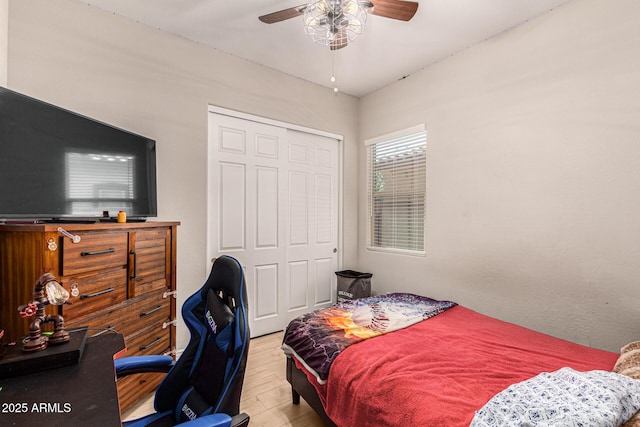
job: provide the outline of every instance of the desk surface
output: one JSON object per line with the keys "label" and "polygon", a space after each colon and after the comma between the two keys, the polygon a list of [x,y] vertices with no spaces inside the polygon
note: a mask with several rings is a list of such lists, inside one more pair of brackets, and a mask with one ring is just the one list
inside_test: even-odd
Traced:
{"label": "desk surface", "polygon": [[125,347],[122,335],[116,334],[105,334],[88,339],[81,359],[78,364],[13,378],[0,380],[0,426],[27,426],[38,425],[71,427],[92,425],[108,427],[121,425],[120,414],[113,361],[114,354],[121,352]]}

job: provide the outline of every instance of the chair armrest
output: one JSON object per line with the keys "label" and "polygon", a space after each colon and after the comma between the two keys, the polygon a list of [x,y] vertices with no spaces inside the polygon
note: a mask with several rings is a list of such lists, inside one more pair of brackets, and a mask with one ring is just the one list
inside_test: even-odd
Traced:
{"label": "chair armrest", "polygon": [[246,427],[249,423],[249,415],[242,413],[232,417],[222,413],[215,413],[217,414],[206,415],[184,423],[178,424],[174,427]]}
{"label": "chair armrest", "polygon": [[169,371],[172,367],[174,362],[171,356],[152,355],[148,356],[132,356],[115,359],[114,364],[117,378],[121,378],[133,374],[154,372],[165,373]]}

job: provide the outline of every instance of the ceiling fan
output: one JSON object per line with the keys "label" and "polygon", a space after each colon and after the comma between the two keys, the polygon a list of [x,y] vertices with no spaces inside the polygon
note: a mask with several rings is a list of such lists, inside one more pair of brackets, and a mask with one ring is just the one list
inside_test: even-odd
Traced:
{"label": "ceiling fan", "polygon": [[397,0],[311,0],[308,4],[297,6],[260,16],[259,20],[268,24],[279,22],[299,16],[304,15],[304,24],[305,32],[316,42],[329,46],[332,51],[343,48],[363,32],[367,14],[375,15],[408,22],[416,13],[418,6],[418,2]]}

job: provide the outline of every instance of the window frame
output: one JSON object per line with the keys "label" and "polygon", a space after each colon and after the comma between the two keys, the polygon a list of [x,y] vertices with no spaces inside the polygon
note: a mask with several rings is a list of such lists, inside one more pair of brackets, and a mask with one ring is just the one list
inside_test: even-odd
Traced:
{"label": "window frame", "polygon": [[[366,180],[367,202],[367,234],[366,247],[368,251],[372,251],[425,257],[426,253],[426,163],[427,143],[426,126],[422,124],[414,126],[372,138],[366,139],[364,142],[366,150]],[[423,182],[425,192],[422,206],[423,212],[422,224],[423,228],[422,237],[422,249],[418,250],[395,247],[383,246],[377,246],[373,244],[375,230],[374,229],[375,222],[373,208],[374,187],[373,180],[373,175],[375,171],[371,151],[373,146],[384,143],[391,143],[396,140],[416,135],[421,133],[423,134],[425,151],[423,170],[424,171]]]}

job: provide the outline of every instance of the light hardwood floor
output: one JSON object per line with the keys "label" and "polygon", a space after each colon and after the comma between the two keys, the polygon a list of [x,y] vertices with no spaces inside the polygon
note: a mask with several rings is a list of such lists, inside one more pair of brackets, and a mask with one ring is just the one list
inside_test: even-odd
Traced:
{"label": "light hardwood floor", "polygon": [[[286,359],[280,347],[284,335],[280,332],[252,339],[250,345],[246,373],[243,386],[240,410],[250,415],[250,427],[266,426],[271,427],[320,427],[325,426],[320,418],[302,398],[300,405],[292,405],[291,400],[291,389],[289,384],[286,380]],[[153,412],[153,395],[149,395],[138,402],[131,408],[123,414],[123,420],[135,418]]]}

